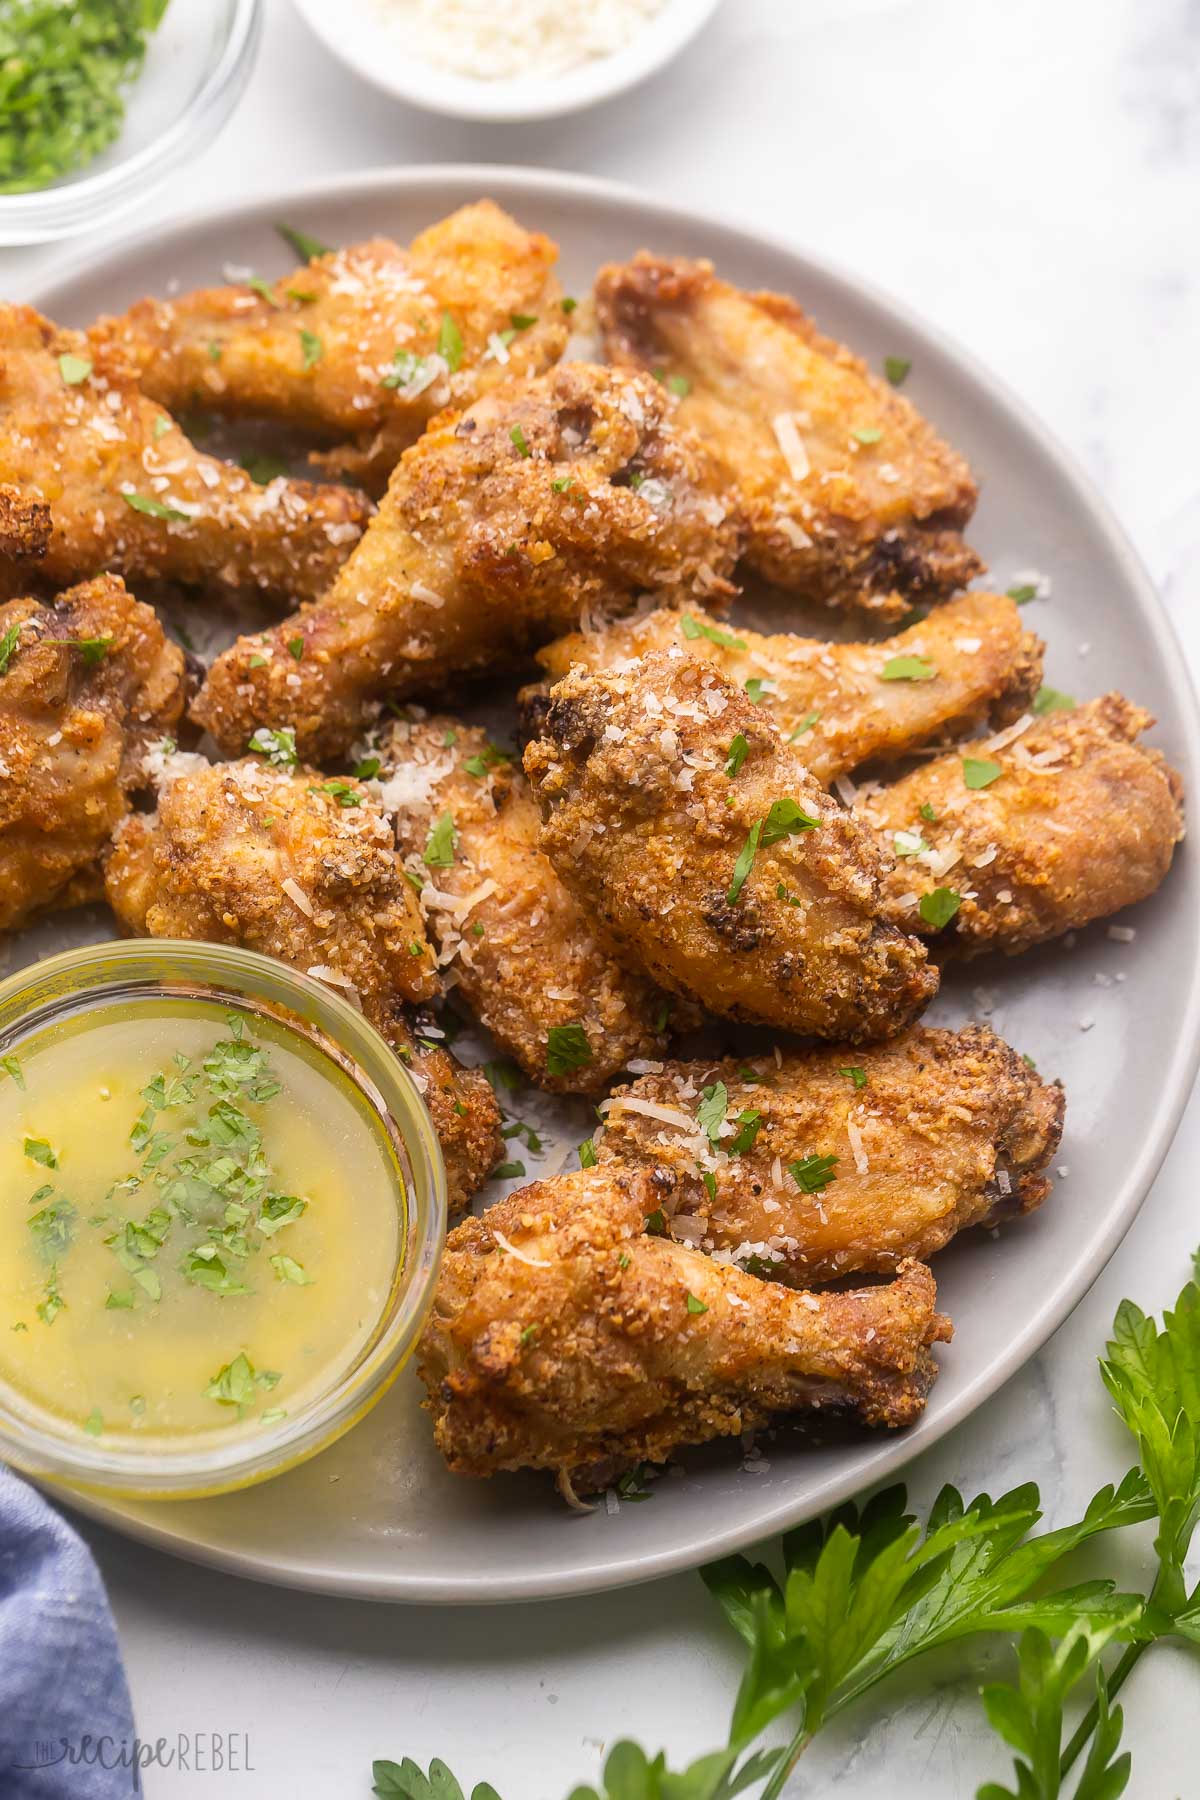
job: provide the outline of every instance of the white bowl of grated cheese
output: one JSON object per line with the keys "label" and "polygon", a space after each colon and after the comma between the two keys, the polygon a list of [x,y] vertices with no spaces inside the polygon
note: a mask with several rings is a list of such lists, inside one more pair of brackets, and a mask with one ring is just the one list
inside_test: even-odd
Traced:
{"label": "white bowl of grated cheese", "polygon": [[663,67],[689,43],[715,11],[720,0],[346,0],[334,7],[326,0],[294,0],[298,10],[329,51],[373,85],[434,112],[477,120],[514,121],[549,117],[575,111],[625,91]]}

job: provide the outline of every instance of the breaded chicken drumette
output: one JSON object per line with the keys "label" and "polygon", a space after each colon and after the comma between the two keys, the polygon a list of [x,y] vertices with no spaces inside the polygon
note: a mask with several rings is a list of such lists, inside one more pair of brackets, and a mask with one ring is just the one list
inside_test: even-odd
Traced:
{"label": "breaded chicken drumette", "polygon": [[[160,781],[158,814],[129,816],[117,834],[106,872],[107,897],[123,927],[136,934],[238,944],[271,955],[358,999],[367,1018],[388,1038],[413,1074],[430,1110],[445,1156],[452,1209],[461,1209],[499,1159],[498,1112],[484,1077],[465,1071],[444,1051],[416,1041],[412,1009],[438,995],[440,985],[413,888],[405,879],[387,818],[362,785],[249,758],[220,766],[190,757],[168,759]],[[287,754],[287,744],[271,746],[276,754]]]}
{"label": "breaded chicken drumette", "polygon": [[749,522],[748,560],[767,580],[822,604],[863,609],[881,618],[898,618],[915,602],[944,599],[979,573],[983,565],[959,534],[974,510],[977,490],[969,468],[908,402],[843,346],[823,336],[793,300],[776,294],[744,292],[718,279],[709,263],[662,259],[643,252],[630,263],[600,270],[595,298],[606,353],[618,365],[653,369],[679,396],[679,416],[717,452]]}
{"label": "breaded chicken drumette", "polygon": [[1051,1187],[1043,1172],[1060,1141],[1064,1103],[1061,1087],[1045,1082],[989,1029],[971,1027],[957,1032],[917,1028],[889,1045],[850,1052],[838,1049],[706,1062],[671,1062],[614,1093],[596,1147],[600,1162],[650,1175],[666,1232],[677,1239],[794,1286],[815,1286],[854,1273],[890,1273],[906,1258],[928,1259],[961,1230],[1031,1212]]}
{"label": "breaded chicken drumette", "polygon": [[441,716],[415,722],[395,721],[371,740],[386,803],[394,808],[398,844],[424,882],[422,896],[429,930],[457,978],[456,991],[534,1084],[552,1091],[597,1094],[633,1058],[663,1055],[670,1002],[644,978],[626,970],[598,937],[587,909],[567,890],[537,845],[540,815],[519,765],[497,751],[484,732]]}
{"label": "breaded chicken drumette", "polygon": [[[867,761],[904,756],[940,737],[988,724],[997,727],[1017,719],[1035,694],[1041,681],[1043,645],[1023,627],[1018,607],[1006,596],[971,592],[943,605],[917,625],[879,643],[828,643],[787,633],[765,634],[714,619],[698,609],[660,609],[643,616],[606,623],[557,640],[537,653],[550,681],[559,680],[573,666],[602,670],[653,650],[677,646],[693,657],[712,662],[754,698],[816,779],[826,784]],[[536,722],[544,694],[534,687],[522,694],[527,717]]]}
{"label": "breaded chicken drumette", "polygon": [[1059,710],[931,762],[859,803],[858,814],[898,856],[887,883],[894,903],[914,931],[941,933],[942,941],[960,951],[1000,950],[1015,954],[1150,896],[1164,879],[1184,830],[1182,780],[1159,752],[1136,741],[1154,722],[1149,714],[1114,692],[1071,710]]}
{"label": "breaded chicken drumette", "polygon": [[552,690],[541,737],[526,748],[525,767],[545,818],[539,844],[582,905],[590,907],[625,958],[661,986],[722,1015],[855,1043],[901,1032],[937,989],[937,977],[920,942],[897,926],[897,905],[885,894],[882,860],[869,834],[816,783],[759,709],[716,669],[674,650],[654,653],[623,671],[571,673]]}
{"label": "breaded chicken drumette", "polygon": [[95,867],[114,827],[128,810],[130,791],[144,783],[140,761],[147,741],[176,725],[184,705],[184,665],[181,651],[166,639],[154,611],[134,600],[117,577],[103,576],[63,593],[53,604],[18,598],[0,606],[0,931],[12,930],[47,905],[61,906],[99,896],[102,887]]}
{"label": "breaded chicken drumette", "polygon": [[0,484],[0,601],[25,595],[35,586],[38,569],[49,545],[51,532],[49,508],[42,502],[33,499],[10,485]]}
{"label": "breaded chicken drumette", "polygon": [[644,1176],[608,1165],[532,1184],[457,1227],[448,1240],[419,1362],[438,1445],[453,1472],[477,1477],[524,1467],[550,1469],[582,1489],[605,1485],[619,1472],[643,1461],[660,1462],[681,1446],[754,1431],[778,1414],[842,1410],[869,1425],[900,1428],[918,1417],[937,1369],[929,1346],[949,1336],[949,1323],[935,1311],[935,1284],[927,1267],[905,1262],[892,1283],[843,1293],[801,1294],[716,1262],[692,1248],[643,1230],[654,1187]]}
{"label": "breaded chicken drumette", "polygon": [[89,334],[94,344],[117,346],[135,368],[145,393],[174,411],[199,405],[227,416],[272,418],[335,447],[319,458],[329,469],[380,495],[402,451],[415,442],[432,416],[449,404],[463,405],[506,374],[538,374],[562,355],[569,331],[553,269],[558,248],[542,234],[528,231],[489,200],[462,208],[422,232],[406,250],[384,237],[322,254],[275,281],[199,290],[170,300],[143,299],[121,317],[101,319]]}
{"label": "breaded chicken drumette", "polygon": [[619,612],[647,591],[668,598],[699,589],[720,598],[737,552],[738,528],[717,497],[717,475],[707,451],[670,421],[670,395],[648,378],[585,364],[566,364],[533,381],[515,380],[494,388],[464,412],[444,413],[402,458],[372,525],[327,597],[272,630],[242,638],[215,662],[194,713],[228,753],[238,753],[259,724],[294,726],[301,753],[316,760],[345,751],[385,699],[437,691],[454,678],[505,664],[578,623],[585,608]]}
{"label": "breaded chicken drumette", "polygon": [[[365,497],[343,486],[296,482],[280,476],[263,487],[233,464],[199,453],[166,411],[142,394],[120,354],[92,346],[82,333],[58,328],[29,307],[0,306],[0,480],[51,509],[52,531],[38,570],[48,582],[64,585],[106,569],[131,579],[163,578],[191,585],[260,590],[296,602],[322,593],[361,534],[371,508]],[[0,581],[5,551],[0,543]]]}

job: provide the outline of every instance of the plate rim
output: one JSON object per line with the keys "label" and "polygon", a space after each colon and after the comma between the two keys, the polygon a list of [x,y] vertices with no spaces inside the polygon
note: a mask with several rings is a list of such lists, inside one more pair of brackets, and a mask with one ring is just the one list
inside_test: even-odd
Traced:
{"label": "plate rim", "polygon": [[[1174,1140],[1200,1064],[1200,945],[1191,957],[1182,1020],[1141,1145],[1122,1176],[1107,1227],[1010,1340],[1003,1355],[971,1378],[942,1411],[880,1445],[865,1464],[859,1460],[796,1503],[783,1498],[756,1512],[752,1524],[734,1524],[666,1551],[598,1557],[570,1571],[464,1580],[403,1572],[363,1573],[305,1564],[267,1563],[252,1553],[212,1546],[95,1496],[51,1488],[54,1498],[125,1536],[207,1567],[295,1590],[399,1604],[478,1605],[580,1597],[685,1572],[769,1538],[889,1479],[944,1438],[1002,1388],[1061,1327],[1107,1266],[1136,1218]],[[792,260],[801,280],[805,270],[881,310],[921,340],[936,338],[938,353],[972,381],[990,404],[1033,440],[1066,486],[1074,509],[1087,515],[1138,601],[1140,621],[1152,637],[1176,715],[1171,720],[1190,768],[1200,773],[1200,713],[1196,685],[1174,625],[1141,558],[1109,503],[1075,456],[1022,398],[958,341],[868,278],[773,231],[750,228],[718,211],[701,211],[605,178],[512,165],[456,163],[375,167],[274,189],[234,206],[214,202],[59,260],[32,286],[31,304],[52,308],[64,287],[143,248],[169,251],[172,241],[214,224],[250,224],[307,204],[459,186],[481,193],[499,185],[535,200],[546,193],[626,206],[657,215],[656,229],[716,230],[753,252],[765,249]]]}

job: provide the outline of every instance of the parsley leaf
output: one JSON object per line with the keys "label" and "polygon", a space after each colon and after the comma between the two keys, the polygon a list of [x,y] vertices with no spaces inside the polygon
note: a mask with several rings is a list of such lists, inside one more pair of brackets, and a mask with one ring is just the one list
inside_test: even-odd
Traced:
{"label": "parsley leaf", "polygon": [[282,223],[277,223],[275,229],[280,236],[292,249],[301,260],[307,262],[332,254],[332,248],[309,234]]}
{"label": "parsley leaf", "polygon": [[807,814],[794,799],[786,797],[774,802],[770,808],[763,824],[760,842],[764,849],[784,839],[819,827],[820,820]]}
{"label": "parsley leaf", "polygon": [[583,1025],[577,1022],[565,1025],[551,1027],[547,1033],[546,1064],[547,1073],[553,1076],[567,1075],[589,1064],[593,1059],[593,1053]]}
{"label": "parsley leaf", "polygon": [[747,740],[743,734],[737,732],[731,741],[724,771],[727,776],[733,777],[738,773],[744,762],[749,748]]}
{"label": "parsley leaf", "polygon": [[692,641],[703,638],[721,647],[743,651],[748,648],[745,641],[715,626],[706,620],[699,620],[689,613],[683,613],[680,622],[680,629],[685,639]]}
{"label": "parsley leaf", "polygon": [[112,633],[90,638],[45,638],[40,641],[44,644],[78,649],[82,655],[86,667],[94,667],[103,661],[113,642]]}
{"label": "parsley leaf", "polygon": [[8,627],[0,637],[0,675],[6,674],[12,657],[19,643],[21,632],[21,624],[15,624]]}
{"label": "parsley leaf", "polygon": [[735,863],[732,878],[727,894],[727,903],[732,906],[736,904],[751,870],[758,847],[764,821],[759,820],[752,825],[742,849]]}
{"label": "parsley leaf", "polygon": [[520,423],[513,425],[510,431],[510,438],[522,458],[529,458],[532,453]]}
{"label": "parsley leaf", "polygon": [[884,358],[883,366],[886,378],[893,387],[898,387],[903,384],[911,369],[912,363],[910,358],[896,355],[889,355]]}
{"label": "parsley leaf", "polygon": [[306,329],[302,329],[299,335],[302,354],[302,372],[307,372],[323,358],[324,346],[320,336]]}
{"label": "parsley leaf", "polygon": [[439,331],[438,350],[445,361],[451,374],[456,373],[461,364],[464,351],[462,335],[457,323],[450,312],[446,311],[442,316]]}
{"label": "parsley leaf", "polygon": [[423,862],[430,867],[452,867],[457,841],[457,834],[452,813],[446,810],[438,819],[430,830],[423,853]]}
{"label": "parsley leaf", "polygon": [[272,765],[288,768],[296,768],[298,759],[294,728],[284,727],[273,729],[260,726],[249,739],[248,750],[263,757]]}
{"label": "parsley leaf", "polygon": [[123,491],[123,498],[133,510],[156,519],[171,521],[185,521],[189,517],[186,513],[155,498],[128,491]]}
{"label": "parsley leaf", "polygon": [[803,1192],[811,1195],[820,1192],[836,1178],[837,1156],[811,1154],[803,1159],[789,1164],[789,1172]]}
{"label": "parsley leaf", "polygon": [[921,919],[935,929],[943,929],[955,916],[961,907],[961,895],[951,888],[939,887],[921,897],[918,908]]}
{"label": "parsley leaf", "polygon": [[880,679],[891,681],[924,681],[934,679],[937,674],[936,666],[927,658],[917,655],[899,655],[891,658],[885,662],[880,672]]}
{"label": "parsley leaf", "polygon": [[989,786],[1002,775],[1002,766],[990,758],[963,758],[962,766],[964,783],[969,790],[980,790]]}
{"label": "parsley leaf", "polygon": [[859,1090],[866,1087],[868,1083],[867,1073],[860,1066],[846,1066],[839,1068],[838,1073],[851,1080],[855,1089]]}
{"label": "parsley leaf", "polygon": [[59,370],[64,384],[71,386],[80,385],[88,379],[92,372],[93,364],[90,359],[65,352],[58,357]]}
{"label": "parsley leaf", "polygon": [[726,1083],[720,1081],[702,1088],[700,1101],[697,1108],[697,1121],[701,1129],[714,1145],[718,1143],[728,1110],[728,1092]]}
{"label": "parsley leaf", "polygon": [[26,1136],[23,1143],[24,1155],[35,1163],[48,1168],[55,1169],[59,1166],[57,1154],[46,1139]]}
{"label": "parsley leaf", "polygon": [[1032,703],[1032,710],[1035,715],[1042,716],[1052,712],[1073,710],[1077,704],[1074,697],[1048,686],[1041,686]]}

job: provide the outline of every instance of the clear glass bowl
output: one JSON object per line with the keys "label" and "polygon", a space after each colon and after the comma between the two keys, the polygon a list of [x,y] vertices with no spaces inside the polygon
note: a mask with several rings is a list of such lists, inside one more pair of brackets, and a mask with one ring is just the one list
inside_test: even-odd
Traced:
{"label": "clear glass bowl", "polygon": [[263,23],[263,0],[170,0],[162,25],[150,40],[143,71],[127,95],[125,124],[117,141],[85,168],[40,191],[0,196],[0,247],[52,241],[93,228],[139,204],[186,159],[210,143],[227,120],[251,73]]}
{"label": "clear glass bowl", "polygon": [[316,981],[258,953],[198,942],[154,940],[89,946],[42,961],[0,983],[0,1056],[19,1054],[21,1043],[51,1025],[132,998],[210,999],[269,1019],[303,1037],[353,1081],[378,1124],[396,1170],[395,1193],[401,1215],[397,1257],[383,1311],[355,1360],[299,1408],[245,1438],[205,1444],[159,1437],[138,1446],[85,1436],[65,1421],[60,1425],[0,1379],[0,1459],[35,1477],[86,1490],[146,1499],[190,1498],[241,1489],[281,1473],[320,1451],[355,1424],[385,1392],[414,1349],[433,1297],[447,1214],[445,1172],[438,1140],[414,1080],[384,1040],[353,1007]]}

